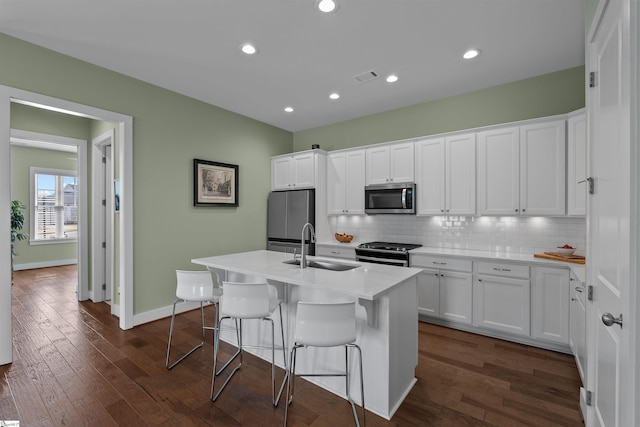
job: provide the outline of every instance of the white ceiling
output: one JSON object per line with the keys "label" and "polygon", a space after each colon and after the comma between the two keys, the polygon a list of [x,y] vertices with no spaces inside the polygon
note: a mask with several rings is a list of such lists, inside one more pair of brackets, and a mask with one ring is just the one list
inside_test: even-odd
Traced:
{"label": "white ceiling", "polygon": [[[299,131],[535,76],[584,64],[584,31],[583,0],[339,0],[339,9],[331,14],[322,14],[315,9],[314,0],[0,0],[0,31],[10,35],[293,132]],[[469,47],[481,48],[483,54],[474,61],[462,61],[461,54]],[[382,78],[358,84],[353,77],[370,70],[378,72]],[[245,42],[255,43],[259,49],[258,55],[246,56],[238,48]],[[387,84],[383,77],[390,73],[398,74],[399,82]],[[327,97],[331,91],[338,91],[342,98],[334,102]],[[288,105],[295,107],[294,113],[284,113],[283,108]]]}

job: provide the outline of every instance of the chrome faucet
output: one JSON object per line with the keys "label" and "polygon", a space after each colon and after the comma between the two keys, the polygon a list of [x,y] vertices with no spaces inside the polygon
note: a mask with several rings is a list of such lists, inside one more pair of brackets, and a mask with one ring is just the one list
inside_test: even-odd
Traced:
{"label": "chrome faucet", "polygon": [[302,227],[301,240],[301,256],[300,265],[303,269],[307,267],[307,263],[305,249],[305,230],[309,227],[310,235],[310,243],[315,243],[316,240],[314,227],[311,223],[307,223]]}

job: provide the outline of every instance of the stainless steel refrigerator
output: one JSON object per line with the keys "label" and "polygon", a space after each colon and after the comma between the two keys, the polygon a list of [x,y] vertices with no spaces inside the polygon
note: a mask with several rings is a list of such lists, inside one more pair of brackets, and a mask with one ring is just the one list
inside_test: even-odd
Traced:
{"label": "stainless steel refrigerator", "polygon": [[[301,235],[304,224],[308,222],[315,226],[315,190],[299,190],[270,192],[268,200],[267,250],[292,253],[295,251],[301,253]],[[310,233],[306,232],[305,240],[306,244],[305,252],[311,255],[315,255],[315,244],[310,243]]]}

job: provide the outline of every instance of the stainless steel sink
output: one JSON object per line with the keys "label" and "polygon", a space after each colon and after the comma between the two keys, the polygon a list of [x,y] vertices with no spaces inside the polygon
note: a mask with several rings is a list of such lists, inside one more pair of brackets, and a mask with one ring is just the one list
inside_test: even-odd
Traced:
{"label": "stainless steel sink", "polygon": [[[335,271],[345,271],[353,269],[358,267],[358,265],[341,263],[333,261],[323,260],[307,260],[307,267],[318,268]],[[291,259],[282,262],[286,264],[300,265],[300,259]]]}

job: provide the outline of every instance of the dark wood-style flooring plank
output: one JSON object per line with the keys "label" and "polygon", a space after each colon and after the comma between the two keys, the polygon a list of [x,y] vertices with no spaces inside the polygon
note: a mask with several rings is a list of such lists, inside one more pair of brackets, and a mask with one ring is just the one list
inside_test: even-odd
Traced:
{"label": "dark wood-style flooring plank", "polygon": [[[284,408],[282,402],[276,409],[271,405],[270,363],[250,355],[245,356],[242,367],[216,403],[209,402],[213,335],[208,331],[204,346],[171,371],[164,368],[169,325],[168,317],[123,332],[106,303],[77,302],[75,291],[77,270],[74,265],[16,272],[12,295],[14,363],[0,367],[0,419],[20,419],[21,425],[160,426],[279,426],[283,423]],[[489,427],[546,426],[583,426],[578,406],[580,379],[571,356],[420,322],[417,382],[391,421],[367,411],[367,423],[370,427],[477,426]],[[346,401],[302,379],[297,379],[295,399],[289,410],[289,426],[336,427],[354,425],[351,409]],[[200,341],[199,310],[194,310],[177,316],[174,342],[175,357]],[[223,342],[220,358],[226,359],[234,349]],[[213,315],[212,307],[207,307],[205,316],[210,320]],[[282,378],[283,371],[278,369],[276,378]],[[218,377],[218,386],[225,377]]]}

